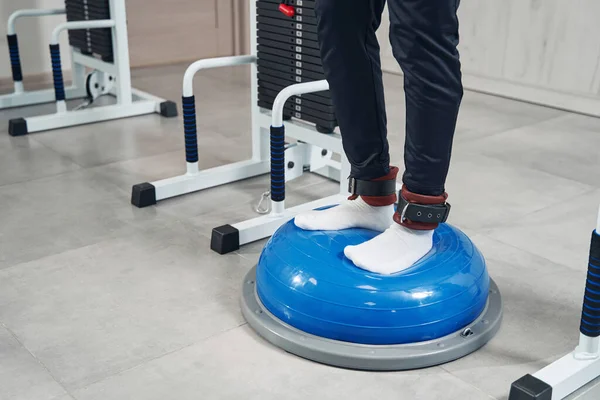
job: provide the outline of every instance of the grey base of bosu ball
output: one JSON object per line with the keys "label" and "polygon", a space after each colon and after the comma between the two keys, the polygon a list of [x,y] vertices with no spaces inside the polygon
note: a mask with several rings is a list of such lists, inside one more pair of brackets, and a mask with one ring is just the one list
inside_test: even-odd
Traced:
{"label": "grey base of bosu ball", "polygon": [[282,226],[267,243],[256,266],[246,275],[241,302],[243,314],[250,326],[261,336],[276,346],[301,357],[325,364],[352,369],[385,371],[417,369],[441,364],[463,357],[479,349],[495,336],[502,321],[502,300],[497,285],[488,276],[484,258],[464,233],[445,223],[434,232],[434,247],[424,258],[402,273],[385,276],[358,269],[342,255],[344,247],[361,243],[375,236],[376,232],[363,229],[351,229],[340,231],[302,231],[291,221]]}

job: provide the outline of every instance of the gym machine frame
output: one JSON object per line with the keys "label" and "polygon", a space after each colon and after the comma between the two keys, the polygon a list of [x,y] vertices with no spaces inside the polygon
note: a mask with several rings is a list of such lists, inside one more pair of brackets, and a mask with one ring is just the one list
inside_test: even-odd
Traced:
{"label": "gym machine frame", "polygon": [[[56,100],[56,113],[34,117],[13,119],[9,121],[9,135],[18,136],[29,133],[73,126],[148,114],[157,112],[166,117],[173,117],[177,115],[176,104],[135,89],[131,87],[131,81],[127,27],[126,9],[124,0],[109,0],[110,19],[100,20],[68,21],[60,24],[53,30],[50,46],[54,87],[54,95],[50,100],[47,91],[27,92],[23,90],[21,69],[17,38],[14,32],[14,21],[21,16],[35,16],[61,14],[66,12],[62,9],[46,10],[23,10],[15,12],[9,20],[9,34],[13,35],[10,44],[11,65],[15,82],[15,93],[0,98],[2,106],[12,106],[36,104]],[[65,89],[63,79],[59,42],[59,36],[63,31],[96,28],[111,28],[114,62],[106,62],[95,57],[81,53],[71,46],[73,86]],[[105,93],[116,97],[116,104],[68,111],[65,100],[90,93],[86,86],[85,67],[92,69],[99,74],[101,82],[115,86]]]}
{"label": "gym machine frame", "polygon": [[[55,96],[54,89],[50,89],[31,91],[25,91],[23,84],[23,78],[19,50],[17,35],[15,26],[17,19],[25,17],[37,17],[66,14],[66,9],[24,9],[16,11],[10,15],[7,25],[7,40],[9,48],[9,57],[11,65],[13,83],[14,89],[13,93],[0,95],[0,109],[48,103],[55,100]],[[72,62],[73,84],[65,89],[65,95],[67,99],[74,99],[86,97],[85,79],[84,71],[76,64]]]}
{"label": "gym machine frame", "polygon": [[600,211],[599,211],[597,225],[592,234],[585,292],[581,319],[579,343],[575,350],[532,375],[528,374],[513,383],[510,391],[509,400],[561,400],[568,396],[600,376],[600,353],[599,349],[600,341]]}
{"label": "gym machine frame", "polygon": [[[325,80],[292,85],[284,89],[277,97],[272,112],[258,106],[256,7],[251,3],[250,10],[251,55],[207,59],[194,62],[185,72],[183,82],[183,112],[186,159],[186,174],[157,181],[138,184],[133,186],[131,201],[136,207],[147,207],[162,200],[269,173],[271,169],[270,155],[273,155],[273,146],[270,147],[269,133],[273,141],[273,130],[277,131],[277,162],[279,167],[285,165],[285,174],[279,172],[279,179],[289,181],[298,177],[307,170],[340,182],[340,193],[285,210],[283,201],[273,201],[272,211],[268,214],[242,223],[216,228],[213,233],[212,248],[222,254],[236,250],[240,246],[272,235],[276,229],[302,211],[338,203],[348,191],[342,177],[349,176],[350,168],[342,148],[341,136],[337,133],[327,134],[318,132],[314,125],[295,119],[286,121],[286,136],[298,140],[294,143],[285,144],[283,133],[283,106],[291,96],[328,90],[328,85]],[[193,78],[199,70],[240,65],[251,65],[251,113],[252,159],[203,170],[199,170],[195,101],[193,89]],[[332,159],[333,152],[341,156],[340,162]],[[273,193],[279,193],[277,188]]]}

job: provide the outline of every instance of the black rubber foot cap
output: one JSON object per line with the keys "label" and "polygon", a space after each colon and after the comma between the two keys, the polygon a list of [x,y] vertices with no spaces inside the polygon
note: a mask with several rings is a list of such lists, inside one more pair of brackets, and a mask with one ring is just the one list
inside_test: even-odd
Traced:
{"label": "black rubber foot cap", "polygon": [[169,101],[165,101],[160,104],[160,114],[164,117],[170,118],[172,117],[176,117],[178,114],[177,106],[175,102]]}
{"label": "black rubber foot cap", "polygon": [[15,118],[17,119],[13,119],[9,120],[9,134],[12,136],[22,136],[28,134],[27,121],[23,118]]}
{"label": "black rubber foot cap", "polygon": [[136,206],[140,208],[150,206],[156,204],[156,193],[155,188],[152,184],[148,183],[141,183],[133,186],[132,191],[131,203]]}
{"label": "black rubber foot cap", "polygon": [[330,134],[334,132],[334,130],[327,127],[324,127],[320,125],[316,125],[316,130],[320,133],[326,134]]}
{"label": "black rubber foot cap", "polygon": [[211,242],[211,249],[216,252],[220,254],[226,254],[234,251],[239,249],[239,231],[234,227],[230,225],[224,225],[213,229],[212,233]]}
{"label": "black rubber foot cap", "polygon": [[552,394],[552,387],[546,383],[533,376],[528,374],[516,381],[512,384],[508,400],[551,400]]}

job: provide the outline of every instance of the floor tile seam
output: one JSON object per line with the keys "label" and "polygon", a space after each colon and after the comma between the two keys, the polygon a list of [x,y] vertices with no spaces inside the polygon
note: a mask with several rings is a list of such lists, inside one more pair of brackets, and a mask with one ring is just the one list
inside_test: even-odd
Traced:
{"label": "floor tile seam", "polygon": [[[199,340],[193,341],[176,349],[166,352],[162,354],[150,357],[140,360],[140,362],[135,365],[112,372],[108,375],[94,381],[86,383],[81,386],[72,388],[73,392],[85,389],[89,387],[130,371],[140,368],[152,362],[171,355],[196,345],[198,345],[234,330],[247,325],[247,321],[237,325],[215,333],[205,337]],[[77,398],[74,394],[68,393],[73,397],[77,400]]]}
{"label": "floor tile seam", "polygon": [[[520,130],[525,128],[529,128],[533,127],[564,118],[566,118],[576,114],[569,112],[563,111],[562,114],[547,117],[540,120],[534,121],[521,125],[507,129],[502,129],[494,132],[488,135],[481,137],[474,138],[470,140],[461,141],[462,144],[470,143],[476,143],[483,140],[487,140],[494,137]],[[477,152],[473,150],[472,152]]]}
{"label": "floor tile seam", "polygon": [[30,183],[38,181],[45,179],[54,178],[74,173],[80,172],[89,168],[82,167],[75,163],[72,163],[77,166],[77,169],[46,175],[35,178],[22,180],[21,181],[2,184],[0,184],[0,189],[9,187],[15,185]]}
{"label": "floor tile seam", "polygon": [[[29,140],[31,140],[39,144],[45,148],[51,151],[58,156],[62,158],[64,158],[68,160],[75,165],[82,169],[88,168],[80,164],[74,159],[70,156],[61,154],[60,152],[53,147],[45,143],[44,141],[38,140],[34,137],[39,133],[35,133],[32,137],[29,137]],[[40,132],[39,134],[44,134],[44,132]]]}
{"label": "floor tile seam", "polygon": [[[519,251],[527,253],[528,255],[536,258],[540,258],[551,263],[564,268],[564,270],[549,273],[545,271],[544,276],[554,276],[559,275],[570,272],[578,272],[579,270],[551,259],[545,256],[538,254],[533,253],[528,250],[514,245],[515,244],[508,243],[498,238],[491,236],[487,233],[481,232],[476,232],[476,234],[484,237],[488,239],[499,243],[506,246],[510,247]],[[582,288],[584,284],[582,280]],[[482,255],[485,257],[485,254]]]}
{"label": "floor tile seam", "polygon": [[[0,325],[12,336],[14,340],[18,342],[21,347],[37,362],[52,379],[55,382],[59,385],[64,392],[70,396],[72,396],[71,393],[66,386],[62,384],[62,382],[54,376],[47,366],[37,357],[35,355],[19,338],[4,322],[0,322]],[[60,397],[61,395],[54,397]]]}
{"label": "floor tile seam", "polygon": [[481,393],[482,393],[487,396],[490,400],[499,400],[501,399],[495,397],[469,382],[458,376],[454,373],[451,371],[447,369],[445,365],[441,365],[440,368],[453,377],[466,384],[470,387]]}
{"label": "floor tile seam", "polygon": [[[86,248],[94,246],[112,241],[119,240],[125,237],[131,237],[132,232],[124,232],[116,234],[115,236],[108,236],[100,239],[91,243],[86,244],[78,247],[70,248],[55,253],[43,255],[26,261],[18,262],[15,264],[4,268],[0,268],[0,276],[6,271],[12,270],[14,268],[27,264],[41,261],[49,257],[54,257],[63,255],[67,253],[72,252],[79,251]],[[127,223],[129,227],[134,229],[141,228],[132,223]],[[65,266],[61,268],[70,268],[67,266]]]}

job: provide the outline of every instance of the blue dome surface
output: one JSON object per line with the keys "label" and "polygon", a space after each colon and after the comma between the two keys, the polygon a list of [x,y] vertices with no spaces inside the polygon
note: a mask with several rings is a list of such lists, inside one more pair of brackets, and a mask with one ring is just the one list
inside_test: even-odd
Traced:
{"label": "blue dome surface", "polygon": [[434,233],[432,250],[422,259],[405,271],[392,275],[381,275],[358,269],[342,254],[346,245],[357,245],[374,237],[379,233],[364,229],[351,229],[340,231],[305,231],[296,227],[291,220],[278,229],[265,246],[257,265],[256,284],[258,296],[266,309],[282,321],[302,331],[325,338],[362,344],[404,344],[436,339],[458,331],[470,324],[483,312],[487,301],[490,282],[483,256],[466,235],[456,228],[442,223]]}

